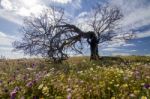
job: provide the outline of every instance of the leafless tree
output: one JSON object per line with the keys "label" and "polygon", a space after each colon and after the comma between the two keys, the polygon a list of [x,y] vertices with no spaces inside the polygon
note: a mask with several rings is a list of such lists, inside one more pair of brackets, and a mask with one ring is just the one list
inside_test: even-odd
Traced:
{"label": "leafless tree", "polygon": [[112,38],[116,37],[118,33],[114,31],[116,29],[118,21],[123,17],[123,16],[119,8],[115,7],[111,7],[107,5],[104,6],[98,5],[89,13],[90,17],[88,22],[84,24],[88,24],[91,29],[90,31],[86,31],[82,30],[79,26],[68,21],[65,16],[64,10],[60,9],[57,9],[53,7],[51,9],[43,11],[40,15],[37,16],[33,15],[25,19],[24,24],[22,28],[22,32],[24,33],[24,38],[23,36],[22,41],[15,41],[13,44],[16,50],[22,50],[26,53],[24,54],[38,55],[47,56],[51,59],[55,60],[60,60],[67,59],[68,57],[68,52],[73,51],[77,53],[82,53],[84,45],[84,42],[87,42],[88,45],[90,45],[91,57],[92,60],[96,60],[99,59],[99,55],[98,44],[101,43],[112,40]]}

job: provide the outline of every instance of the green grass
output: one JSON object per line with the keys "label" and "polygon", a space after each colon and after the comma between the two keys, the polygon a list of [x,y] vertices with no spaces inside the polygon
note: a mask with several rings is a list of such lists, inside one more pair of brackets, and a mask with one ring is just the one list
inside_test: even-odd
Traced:
{"label": "green grass", "polygon": [[45,62],[43,59],[32,59],[4,60],[0,60],[0,99],[10,99],[14,94],[15,99],[20,99],[24,97],[26,99],[40,98],[47,99],[105,99],[150,99],[150,57],[142,56],[131,56],[123,57],[103,57],[98,61],[89,61],[89,57],[73,57],[62,63],[64,64],[57,64]]}

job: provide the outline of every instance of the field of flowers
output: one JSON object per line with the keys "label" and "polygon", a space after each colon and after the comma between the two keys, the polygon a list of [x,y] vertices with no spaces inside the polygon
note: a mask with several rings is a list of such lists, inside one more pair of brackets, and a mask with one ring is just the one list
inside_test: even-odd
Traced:
{"label": "field of flowers", "polygon": [[130,57],[120,57],[115,58],[107,57],[103,58],[99,61],[89,61],[89,59],[80,57],[72,58],[62,64],[58,64],[48,63],[41,59],[34,59],[26,60],[28,59],[12,60],[0,60],[0,99],[150,99],[150,57],[138,57],[132,56]]}

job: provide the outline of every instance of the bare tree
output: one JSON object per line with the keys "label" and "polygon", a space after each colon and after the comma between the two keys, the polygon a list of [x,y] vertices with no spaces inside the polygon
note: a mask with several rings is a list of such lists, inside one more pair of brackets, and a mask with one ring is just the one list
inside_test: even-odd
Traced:
{"label": "bare tree", "polygon": [[24,33],[24,38],[23,36],[22,41],[15,41],[13,45],[14,45],[15,49],[19,50],[23,50],[25,54],[38,55],[47,56],[51,59],[58,60],[68,59],[68,52],[73,51],[77,53],[82,53],[82,50],[84,46],[84,42],[87,42],[88,45],[90,45],[91,57],[92,60],[96,60],[99,59],[98,48],[98,44],[101,43],[112,40],[112,38],[116,37],[118,33],[117,34],[114,30],[116,29],[118,21],[123,17],[118,7],[111,7],[107,5],[104,6],[98,5],[91,11],[89,21],[84,23],[87,24],[91,27],[91,31],[84,31],[80,29],[80,27],[70,22],[65,18],[65,14],[63,10],[61,9],[52,8],[43,12],[38,16],[33,15],[25,19],[24,24],[22,28],[22,32]]}

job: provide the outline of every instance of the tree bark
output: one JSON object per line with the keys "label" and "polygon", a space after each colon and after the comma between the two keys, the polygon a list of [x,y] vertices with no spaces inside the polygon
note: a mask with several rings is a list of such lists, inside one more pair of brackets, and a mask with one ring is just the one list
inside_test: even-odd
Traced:
{"label": "tree bark", "polygon": [[90,49],[91,53],[90,60],[99,60],[98,46],[98,41],[95,35],[92,34],[90,38],[91,40],[90,45]]}

